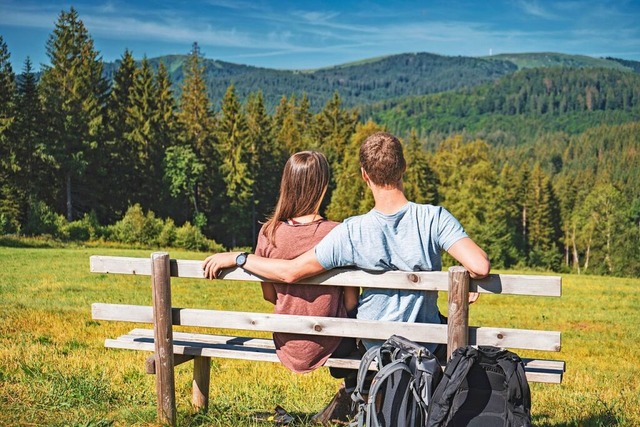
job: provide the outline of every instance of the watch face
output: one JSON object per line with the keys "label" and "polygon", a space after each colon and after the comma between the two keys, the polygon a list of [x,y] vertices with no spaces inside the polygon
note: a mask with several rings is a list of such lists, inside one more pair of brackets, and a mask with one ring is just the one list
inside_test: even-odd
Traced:
{"label": "watch face", "polygon": [[242,267],[246,262],[248,253],[240,253],[236,258],[236,264],[238,267]]}

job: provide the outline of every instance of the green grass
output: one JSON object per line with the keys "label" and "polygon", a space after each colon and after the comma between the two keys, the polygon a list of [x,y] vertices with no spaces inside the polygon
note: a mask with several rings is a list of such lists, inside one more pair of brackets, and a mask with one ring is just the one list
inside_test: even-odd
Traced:
{"label": "green grass", "polygon": [[[144,374],[144,361],[149,353],[104,349],[103,340],[126,332],[136,325],[118,322],[98,322],[91,319],[90,306],[92,302],[151,304],[150,278],[89,273],[89,256],[93,254],[148,257],[152,251],[106,248],[54,248],[0,247],[0,426],[104,426],[155,425],[156,415],[154,377]],[[563,279],[563,298],[500,296],[483,295],[471,309],[471,324],[563,331],[563,345],[561,353],[524,352],[520,355],[563,359],[567,361],[567,371],[562,385],[531,384],[534,424],[541,426],[640,426],[640,353],[634,349],[640,338],[640,279],[629,279],[566,275]],[[255,420],[257,414],[270,412],[278,403],[299,418],[297,425],[307,425],[308,418],[324,406],[339,385],[324,368],[307,375],[297,375],[276,364],[216,359],[212,363],[210,407],[206,413],[196,413],[190,405],[191,369],[189,363],[175,368],[179,424],[186,426],[261,426],[270,424]],[[172,296],[175,306],[271,312],[270,304],[263,302],[258,284],[210,282],[199,280],[173,280]],[[203,259],[206,254],[172,251],[172,258]]]}

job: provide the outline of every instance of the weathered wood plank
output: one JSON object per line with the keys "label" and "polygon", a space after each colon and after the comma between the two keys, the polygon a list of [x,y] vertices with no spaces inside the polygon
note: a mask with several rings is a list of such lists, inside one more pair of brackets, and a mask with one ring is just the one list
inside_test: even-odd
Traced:
{"label": "weathered wood plank", "polygon": [[153,313],[155,320],[154,326],[156,369],[156,393],[158,401],[157,409],[158,419],[162,424],[176,426],[177,414],[175,396],[174,354],[172,350],[172,316],[170,270],[170,261],[169,254],[165,252],[156,252],[151,255],[151,266]]}
{"label": "weathered wood plank", "polygon": [[[225,358],[279,363],[272,343],[267,348],[267,340],[241,337],[184,333],[175,332],[174,337],[174,354],[179,355]],[[523,359],[528,380],[533,382],[560,383],[565,369],[565,361],[530,359]],[[153,330],[135,329],[128,334],[122,336],[117,339],[106,339],[105,347],[131,350],[154,351]],[[358,369],[360,361],[356,358],[330,358],[324,366],[354,369]],[[252,345],[265,345],[265,347],[256,347]]]}
{"label": "weathered wood plank", "polygon": [[[396,271],[378,272],[349,269],[335,269],[310,278],[304,279],[301,283],[325,285],[352,286],[378,288],[388,288],[417,290],[448,291],[448,272],[402,272]],[[470,291],[477,291],[481,293],[490,293],[543,296],[561,296],[561,276],[491,274],[487,278],[478,280],[472,279],[470,285]],[[143,275],[151,275],[151,268],[149,260],[144,258],[101,256],[90,256],[90,272],[101,273]],[[180,260],[172,259],[170,263],[171,276],[185,278],[204,278],[201,260]],[[228,269],[221,275],[221,279],[255,282],[261,282],[265,279],[240,269]]]}
{"label": "weathered wood plank", "polygon": [[[272,339],[267,339],[248,337],[208,334],[181,332],[173,332],[174,338],[178,340],[194,342],[200,342],[204,344],[224,344],[257,348],[275,349],[275,345]],[[140,338],[148,338],[153,337],[152,329],[139,328],[135,328],[125,335],[120,337],[132,340]]]}
{"label": "weathered wood plank", "polygon": [[[145,361],[145,371],[147,374],[154,375],[156,374],[156,366],[155,355],[148,357]],[[194,356],[189,356],[174,354],[174,367],[187,362],[193,360]]]}
{"label": "weathered wood plank", "polygon": [[468,344],[469,332],[469,301],[469,287],[470,279],[468,271],[462,267],[451,267],[449,272],[448,315],[449,318],[447,326],[447,359],[450,358],[454,350]]}
{"label": "weathered wood plank", "polygon": [[210,357],[194,356],[194,366],[192,386],[192,404],[196,410],[206,412],[208,408],[209,396],[210,372]]}
{"label": "weathered wood plank", "polygon": [[[371,321],[361,320],[323,317],[210,310],[173,308],[173,325],[208,327],[214,328],[280,332],[367,338],[384,340],[395,333],[415,341],[424,342],[447,343],[446,325]],[[471,326],[469,330],[469,345],[491,345],[508,348],[553,351],[559,351],[561,346],[560,339],[560,332],[519,329],[479,327]],[[91,308],[94,320],[109,320],[145,323],[153,323],[151,307],[144,306],[94,303]]]}

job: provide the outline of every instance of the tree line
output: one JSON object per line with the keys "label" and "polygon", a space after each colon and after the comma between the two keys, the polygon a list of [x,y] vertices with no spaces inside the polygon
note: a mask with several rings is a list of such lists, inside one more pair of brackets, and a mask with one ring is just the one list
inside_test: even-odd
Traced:
{"label": "tree line", "polygon": [[[339,91],[343,105],[350,108],[364,104],[383,100],[452,90],[494,81],[517,70],[516,65],[509,61],[464,57],[451,57],[426,53],[407,53],[378,58],[374,60],[306,71],[267,69],[203,58],[204,76],[207,90],[212,99],[222,99],[227,87],[233,84],[239,99],[243,102],[257,87],[263,92],[268,112],[273,112],[281,95],[285,93],[307,93],[312,109],[316,113],[331,99],[335,91]],[[183,66],[189,61],[187,55],[168,55],[148,60],[155,71],[162,63],[169,71],[170,80],[176,85],[176,94],[180,96],[180,87],[185,75]],[[119,65],[117,60],[116,63],[105,63],[105,76],[110,79]]]}
{"label": "tree line", "polygon": [[[180,224],[183,241],[196,231],[228,247],[253,246],[260,223],[270,214],[276,199],[282,168],[290,153],[308,148],[324,152],[331,164],[332,178],[322,211],[331,219],[340,220],[372,208],[372,199],[359,175],[357,148],[370,133],[389,128],[383,120],[362,120],[358,110],[344,107],[338,91],[315,113],[306,94],[283,96],[272,114],[268,112],[262,92],[251,92],[242,103],[232,84],[218,100],[207,91],[203,62],[196,45],[188,57],[178,96],[162,63],[156,69],[145,59],[136,63],[131,52],[125,51],[110,81],[104,77],[104,65],[75,9],[61,13],[46,46],[50,61],[38,81],[28,59],[19,79],[10,67],[8,48],[0,37],[0,229],[2,233],[38,234],[44,216],[54,213],[68,223],[114,224],[108,237],[125,241],[137,229],[151,228],[147,235],[165,236],[148,240],[156,244],[172,242],[173,224]],[[525,147],[492,144],[497,135],[460,132],[423,135],[418,125],[401,132],[408,161],[404,190],[412,201],[444,205],[460,219],[469,234],[487,250],[496,268],[527,267],[621,275],[640,274],[640,205],[637,190],[628,190],[636,178],[619,171],[620,151],[625,151],[624,165],[637,168],[638,122],[593,128],[581,134],[548,133]]]}

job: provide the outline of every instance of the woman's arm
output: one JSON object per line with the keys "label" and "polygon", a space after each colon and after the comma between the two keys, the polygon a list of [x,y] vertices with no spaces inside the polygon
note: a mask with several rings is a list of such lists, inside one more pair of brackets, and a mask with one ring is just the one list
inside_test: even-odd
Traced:
{"label": "woman's arm", "polygon": [[348,312],[354,309],[358,304],[360,289],[359,287],[344,287],[343,289],[344,301],[345,307]]}
{"label": "woman's arm", "polygon": [[261,284],[262,290],[262,292],[264,300],[268,301],[275,305],[277,300],[277,293],[273,284],[273,283],[268,282],[264,282]]}

